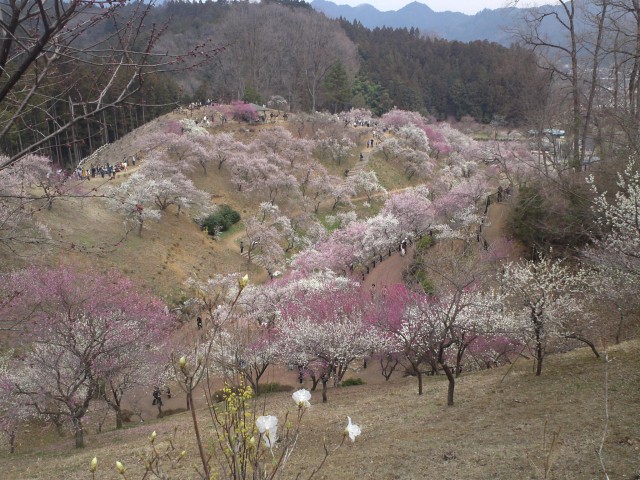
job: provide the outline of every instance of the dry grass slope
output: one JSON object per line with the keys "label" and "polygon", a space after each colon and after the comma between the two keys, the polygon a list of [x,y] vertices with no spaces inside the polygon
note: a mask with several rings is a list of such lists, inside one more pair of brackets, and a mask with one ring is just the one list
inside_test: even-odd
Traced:
{"label": "dry grass slope", "polygon": [[[455,407],[446,407],[446,380],[436,376],[427,380],[425,396],[417,397],[415,379],[397,375],[385,384],[373,365],[358,374],[369,381],[366,385],[331,390],[328,404],[319,404],[319,394],[314,394],[313,403],[304,420],[303,432],[283,478],[295,478],[298,471],[309,473],[321,459],[323,438],[331,444],[340,441],[348,414],[362,427],[363,433],[354,445],[349,442],[330,457],[318,478],[330,480],[368,479],[383,480],[439,479],[462,480],[490,479],[497,480],[530,479],[594,479],[603,477],[595,451],[601,439],[605,424],[604,393],[605,364],[584,348],[566,354],[549,356],[542,377],[534,377],[529,361],[521,360],[513,366],[463,375],[459,380]],[[173,479],[193,478],[192,466],[198,463],[188,415],[181,414],[123,430],[89,435],[87,449],[74,452],[70,439],[38,449],[24,444],[15,456],[0,455],[0,470],[4,479],[87,479],[90,459],[97,455],[99,462],[98,479],[119,478],[112,466],[117,458],[128,466],[128,479],[142,478],[142,470],[138,457],[146,447],[148,435],[156,429],[160,439],[167,439],[177,426],[179,447],[187,450],[187,468],[169,473]],[[630,341],[609,349],[609,425],[603,451],[608,473],[611,479],[636,478],[640,470],[640,341]],[[266,400],[265,412],[281,414],[292,405],[289,394],[281,393],[260,397],[260,406]],[[553,448],[549,446],[555,431],[558,440]],[[205,423],[205,411],[200,410],[201,421]]]}

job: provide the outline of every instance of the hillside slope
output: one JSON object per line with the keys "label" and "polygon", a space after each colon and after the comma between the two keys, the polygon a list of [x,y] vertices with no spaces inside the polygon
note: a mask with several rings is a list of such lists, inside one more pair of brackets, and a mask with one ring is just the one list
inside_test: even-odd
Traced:
{"label": "hillside slope", "polygon": [[[384,382],[375,363],[356,374],[368,380],[366,385],[329,390],[328,404],[320,404],[319,392],[313,395],[311,407],[304,418],[301,437],[283,478],[295,478],[298,471],[304,471],[303,478],[322,460],[322,439],[332,446],[340,442],[348,414],[364,431],[353,445],[350,441],[330,456],[317,479],[373,479],[377,480],[434,478],[465,480],[493,478],[499,480],[555,478],[560,479],[603,478],[596,451],[604,437],[603,458],[609,478],[635,478],[640,468],[640,422],[637,406],[640,402],[640,341],[631,341],[609,348],[608,383],[605,383],[606,363],[585,348],[549,357],[546,370],[541,377],[534,377],[529,360],[521,359],[514,365],[462,375],[458,382],[456,406],[446,407],[446,380],[440,376],[427,379],[424,397],[417,396],[415,379],[395,373],[390,382]],[[198,461],[188,414],[180,414],[165,419],[137,425],[122,431],[89,435],[87,449],[73,452],[71,439],[44,447],[30,445],[23,437],[17,455],[0,454],[0,468],[5,478],[26,479],[63,478],[70,479],[89,479],[88,465],[95,455],[99,460],[97,479],[118,478],[113,466],[116,459],[127,465],[127,479],[141,478],[143,472],[139,456],[146,448],[148,435],[154,430],[158,432],[159,448],[165,447],[173,429],[177,427],[176,447],[188,451],[183,469],[169,471],[170,479],[190,478]],[[257,409],[282,418],[284,411],[293,409],[289,394],[279,393],[259,398]],[[204,410],[198,410],[201,422],[209,436],[208,420]],[[608,389],[609,421],[605,417],[605,385]],[[290,372],[289,384],[295,384],[294,372]]]}

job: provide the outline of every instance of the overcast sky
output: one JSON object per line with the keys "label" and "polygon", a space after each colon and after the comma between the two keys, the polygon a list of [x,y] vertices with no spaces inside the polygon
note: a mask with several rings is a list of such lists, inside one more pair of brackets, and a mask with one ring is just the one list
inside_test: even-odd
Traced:
{"label": "overcast sky", "polygon": [[[427,5],[433,10],[437,12],[446,11],[453,11],[462,12],[468,14],[474,14],[486,8],[493,9],[515,4],[519,7],[527,7],[537,5],[555,3],[551,0],[447,0],[416,0]],[[397,10],[410,3],[415,0],[329,0],[336,4],[356,6],[362,4],[369,4],[382,11]]]}

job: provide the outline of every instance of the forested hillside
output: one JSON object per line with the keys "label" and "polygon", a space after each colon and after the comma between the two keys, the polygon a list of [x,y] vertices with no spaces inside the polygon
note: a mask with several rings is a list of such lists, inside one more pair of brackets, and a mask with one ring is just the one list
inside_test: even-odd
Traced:
{"label": "forested hillside", "polygon": [[[25,111],[18,94],[4,114],[21,119],[7,123],[0,144],[7,155],[11,156],[38,150],[66,167],[76,163],[103,144],[115,141],[126,133],[178,105],[193,101],[227,103],[237,99],[264,105],[275,95],[284,98],[292,111],[338,111],[355,107],[369,108],[379,116],[394,107],[419,111],[440,119],[468,116],[485,123],[495,118],[515,125],[524,123],[532,99],[545,94],[546,83],[535,72],[535,60],[527,51],[484,42],[468,44],[425,38],[415,29],[367,29],[357,22],[352,24],[329,19],[313,10],[304,2],[229,3],[225,1],[199,3],[170,1],[158,6],[127,5],[117,11],[118,19],[134,16],[142,27],[121,38],[112,36],[114,27],[111,23],[91,24],[76,41],[81,48],[103,43],[114,46],[128,38],[131,44],[147,45],[156,54],[139,63],[126,66],[122,59],[116,60],[95,49],[98,60],[90,64],[68,61],[58,67],[54,75],[40,77],[38,94],[29,101],[38,106]],[[109,78],[117,70],[129,72],[129,77]]]}

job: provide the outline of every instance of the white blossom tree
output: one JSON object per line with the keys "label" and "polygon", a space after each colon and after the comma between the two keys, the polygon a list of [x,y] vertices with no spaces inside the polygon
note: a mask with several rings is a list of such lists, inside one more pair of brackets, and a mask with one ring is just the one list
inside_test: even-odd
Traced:
{"label": "white blossom tree", "polygon": [[640,276],[640,220],[638,214],[640,207],[640,172],[636,169],[635,161],[631,160],[623,172],[618,174],[618,190],[612,199],[608,199],[607,192],[599,193],[595,187],[593,177],[589,178],[593,191],[597,195],[594,201],[594,208],[598,223],[602,230],[600,237],[595,242],[596,250],[589,251],[595,262],[607,264]]}
{"label": "white blossom tree", "polygon": [[377,175],[374,171],[366,171],[362,170],[355,174],[350,180],[356,191],[365,194],[367,198],[367,201],[371,202],[373,196],[377,194],[385,196],[386,190],[379,182]]}
{"label": "white blossom tree", "polygon": [[281,329],[283,358],[295,364],[305,366],[314,364],[323,387],[323,402],[327,402],[327,389],[329,380],[333,378],[336,385],[340,383],[343,377],[354,361],[380,349],[384,343],[384,339],[366,318],[367,303],[365,296],[352,288],[319,292],[309,292],[292,299],[282,307],[283,320]]}
{"label": "white blossom tree", "polygon": [[544,358],[552,341],[556,339],[576,339],[589,345],[596,356],[599,356],[594,344],[582,333],[588,329],[591,319],[589,313],[585,308],[585,285],[578,276],[574,275],[568,266],[545,257],[537,261],[523,261],[506,265],[500,276],[500,286],[505,305],[506,330],[520,334],[525,342],[532,343],[536,365],[536,375],[541,375]]}

